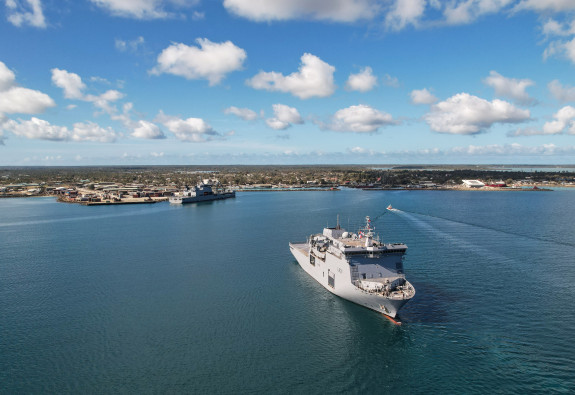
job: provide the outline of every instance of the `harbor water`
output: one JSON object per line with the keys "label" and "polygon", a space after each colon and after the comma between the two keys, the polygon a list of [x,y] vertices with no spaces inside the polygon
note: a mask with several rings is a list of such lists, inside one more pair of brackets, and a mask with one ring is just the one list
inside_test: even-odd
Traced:
{"label": "harbor water", "polygon": [[[168,204],[89,207],[58,203],[52,198],[0,199],[0,394],[61,393],[533,393],[573,393],[575,389],[575,286],[575,189],[549,192],[415,191],[367,191],[343,189],[329,192],[238,193],[235,199],[177,206]],[[306,237],[336,223],[337,214],[343,227],[355,231],[368,214],[384,242],[406,242],[408,248],[404,263],[406,276],[416,289],[416,296],[400,311],[401,327],[381,315],[330,294],[298,266],[287,245],[291,241],[306,241]],[[389,204],[400,211],[386,211]]]}

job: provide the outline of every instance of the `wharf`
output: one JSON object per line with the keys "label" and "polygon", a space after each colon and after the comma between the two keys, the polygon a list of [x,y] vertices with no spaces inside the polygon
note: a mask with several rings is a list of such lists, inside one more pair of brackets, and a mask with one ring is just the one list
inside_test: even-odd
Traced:
{"label": "wharf", "polygon": [[249,189],[236,189],[235,192],[298,192],[321,191],[327,191],[325,192],[339,191],[339,188],[305,188],[266,188],[256,189],[258,188]]}
{"label": "wharf", "polygon": [[154,199],[146,198],[125,198],[121,200],[117,201],[111,200],[106,200],[97,202],[93,201],[82,201],[70,200],[63,198],[58,198],[59,202],[80,204],[86,206],[98,206],[115,205],[138,204],[151,204],[163,201],[167,201],[168,199],[166,196],[161,198],[152,198]]}

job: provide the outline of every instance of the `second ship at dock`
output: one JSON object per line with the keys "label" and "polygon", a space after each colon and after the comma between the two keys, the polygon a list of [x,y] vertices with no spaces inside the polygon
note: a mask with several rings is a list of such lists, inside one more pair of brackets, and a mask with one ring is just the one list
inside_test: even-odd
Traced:
{"label": "second ship at dock", "polygon": [[310,236],[305,243],[290,243],[290,250],[302,268],[312,277],[329,291],[343,298],[384,314],[392,318],[396,317],[398,312],[415,294],[415,289],[405,278],[403,270],[403,259],[407,246],[402,243],[394,243],[388,244],[380,242],[378,237],[374,237],[374,228],[372,228],[370,218],[366,216],[366,226],[357,233],[350,233],[338,225],[334,228],[324,228],[323,233]]}
{"label": "second ship at dock", "polygon": [[171,197],[169,198],[169,202],[175,204],[179,204],[192,203],[233,198],[235,197],[235,192],[229,190],[214,188],[214,185],[218,185],[217,183],[210,180],[204,180],[190,189],[187,185],[184,190],[177,192]]}

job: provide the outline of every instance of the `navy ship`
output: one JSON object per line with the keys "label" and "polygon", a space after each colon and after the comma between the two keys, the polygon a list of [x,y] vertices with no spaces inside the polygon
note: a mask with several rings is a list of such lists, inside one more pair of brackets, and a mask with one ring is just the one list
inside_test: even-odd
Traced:
{"label": "navy ship", "polygon": [[334,228],[324,228],[323,233],[311,235],[305,243],[289,243],[292,253],[302,268],[312,277],[329,291],[339,296],[392,318],[396,317],[398,312],[415,294],[415,288],[406,280],[403,269],[403,258],[408,246],[402,243],[383,243],[375,236],[370,217],[366,217],[366,225],[356,233],[349,232],[338,225]]}
{"label": "navy ship", "polygon": [[204,180],[192,188],[185,186],[185,189],[179,192],[176,192],[173,196],[169,198],[169,202],[173,204],[180,204],[191,203],[224,199],[235,197],[235,191],[227,190],[214,190],[214,183],[210,180]]}

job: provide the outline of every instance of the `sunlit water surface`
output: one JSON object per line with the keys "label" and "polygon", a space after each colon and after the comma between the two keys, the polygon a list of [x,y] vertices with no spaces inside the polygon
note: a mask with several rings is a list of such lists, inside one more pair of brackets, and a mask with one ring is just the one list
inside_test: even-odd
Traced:
{"label": "sunlit water surface", "polygon": [[[0,393],[235,393],[240,392],[271,393],[482,393],[575,392],[575,290],[575,191],[531,192],[365,191],[345,190],[330,192],[240,193],[236,199],[180,206],[166,204],[90,207],[58,203],[50,198],[0,199]],[[406,274],[418,294],[399,314],[404,324],[397,327],[383,316],[330,294],[300,269],[288,249],[288,241],[302,241],[328,224],[334,226],[339,213],[341,225],[355,231],[365,215],[380,216],[374,223],[384,241],[407,243]],[[390,203],[402,211],[389,213],[384,209]]]}

